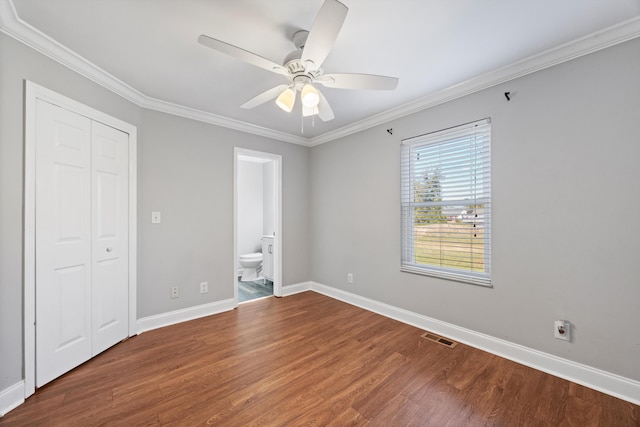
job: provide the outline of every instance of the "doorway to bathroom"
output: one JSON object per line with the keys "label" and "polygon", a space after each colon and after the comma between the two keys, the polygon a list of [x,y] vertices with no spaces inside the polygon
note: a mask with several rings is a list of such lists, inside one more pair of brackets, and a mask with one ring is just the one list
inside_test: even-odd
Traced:
{"label": "doorway to bathroom", "polygon": [[236,304],[273,295],[282,296],[281,272],[282,258],[281,231],[282,225],[281,214],[282,160],[280,155],[235,147],[234,152],[234,296]]}

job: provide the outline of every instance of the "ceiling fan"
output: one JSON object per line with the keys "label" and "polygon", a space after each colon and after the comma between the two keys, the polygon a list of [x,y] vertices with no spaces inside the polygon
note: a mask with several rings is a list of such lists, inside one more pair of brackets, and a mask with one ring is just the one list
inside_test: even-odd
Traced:
{"label": "ceiling fan", "polygon": [[324,74],[321,66],[331,49],[345,20],[348,8],[338,0],[325,0],[315,19],[310,31],[298,31],[293,36],[293,42],[297,49],[286,56],[282,65],[243,49],[205,35],[200,35],[197,41],[203,45],[269,71],[282,75],[288,79],[289,83],[276,86],[258,95],[244,103],[240,108],[251,109],[275,98],[278,106],[285,111],[292,112],[298,92],[300,92],[303,117],[317,115],[323,122],[334,119],[334,114],[326,98],[314,85],[319,84],[329,88],[347,89],[386,90],[396,89],[398,78],[385,76],[362,74]]}

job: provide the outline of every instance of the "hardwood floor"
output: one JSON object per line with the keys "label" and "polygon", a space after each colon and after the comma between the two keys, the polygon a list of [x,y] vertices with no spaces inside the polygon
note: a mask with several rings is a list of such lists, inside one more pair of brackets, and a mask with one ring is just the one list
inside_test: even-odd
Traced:
{"label": "hardwood floor", "polygon": [[22,405],[0,419],[0,426],[111,426],[164,425],[187,426],[212,425],[226,426],[273,425],[302,426],[349,425],[392,426],[640,426],[640,407],[461,344],[451,349],[420,337],[421,330],[312,292],[306,292],[285,298],[266,298],[242,305],[236,310],[144,333],[119,344],[39,390]]}

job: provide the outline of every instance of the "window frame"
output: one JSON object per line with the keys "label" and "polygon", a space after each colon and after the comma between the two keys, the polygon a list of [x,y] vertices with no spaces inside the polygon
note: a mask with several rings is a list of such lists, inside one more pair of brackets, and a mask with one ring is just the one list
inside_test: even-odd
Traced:
{"label": "window frame", "polygon": [[[491,137],[491,118],[484,119],[402,140],[401,147],[401,271],[483,286],[492,287],[491,278]],[[416,262],[415,233],[415,208],[440,206],[449,207],[474,204],[478,205],[477,201],[482,201],[482,226],[484,241],[483,249],[484,255],[483,272],[475,272],[470,270],[420,263]],[[438,148],[472,137],[474,142],[473,149],[481,149],[474,155],[482,160],[481,166],[474,163],[473,167],[481,171],[481,183],[470,187],[469,194],[470,196],[481,187],[482,197],[468,198],[464,199],[438,200],[427,202],[415,202],[415,194],[416,176],[424,171],[429,170],[429,166],[423,165],[417,169],[416,164],[417,160],[411,157],[417,153],[417,148],[433,147]],[[434,170],[440,170],[443,164],[441,157],[435,162],[428,161],[430,166],[437,165]],[[469,163],[462,163],[459,168],[470,167]],[[478,176],[474,170],[473,176]]]}

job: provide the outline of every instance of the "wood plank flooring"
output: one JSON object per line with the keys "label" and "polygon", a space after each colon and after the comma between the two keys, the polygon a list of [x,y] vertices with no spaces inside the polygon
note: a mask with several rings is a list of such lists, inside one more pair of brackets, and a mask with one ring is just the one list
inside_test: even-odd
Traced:
{"label": "wood plank flooring", "polygon": [[0,426],[300,426],[488,426],[640,426],[640,407],[461,344],[451,349],[420,337],[421,330],[312,292],[306,292],[285,298],[267,298],[244,304],[236,310],[144,333],[118,345],[40,389],[21,406],[0,419]]}

